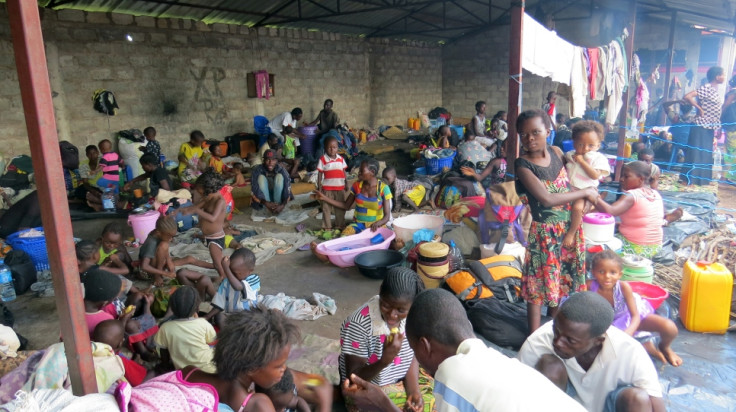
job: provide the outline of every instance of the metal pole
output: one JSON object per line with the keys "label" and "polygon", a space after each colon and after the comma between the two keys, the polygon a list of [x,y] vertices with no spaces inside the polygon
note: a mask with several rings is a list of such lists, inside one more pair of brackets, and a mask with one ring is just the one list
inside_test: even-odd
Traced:
{"label": "metal pole", "polygon": [[[628,86],[627,91],[622,94],[622,105],[621,112],[619,116],[619,135],[617,159],[615,173],[615,181],[619,180],[623,164],[623,158],[626,140],[626,130],[629,102],[629,91],[632,89],[628,78],[624,80]],[[630,10],[629,22],[629,35],[625,41],[625,51],[627,59],[627,64],[630,66],[633,53],[636,22],[637,0],[632,0],[632,6]]]}
{"label": "metal pole", "polygon": [[516,122],[522,106],[522,55],[523,51],[522,36],[525,1],[521,0],[514,5],[511,11],[511,27],[509,49],[509,80],[508,103],[507,120],[508,118],[508,136],[505,143],[506,147],[507,169],[509,174],[514,174],[514,163],[519,154],[519,141],[516,128]]}
{"label": "metal pole", "polygon": [[[670,100],[671,80],[671,76],[674,53],[674,45],[677,16],[678,11],[673,11],[671,17],[668,48],[668,53],[666,65],[665,76],[662,100],[660,104]],[[657,120],[657,124],[664,125],[666,121],[666,112],[661,109],[659,117]]]}
{"label": "metal pole", "polygon": [[8,0],[7,5],[20,88],[42,216],[53,280],[57,307],[74,395],[81,395],[98,392],[97,387],[85,314],[76,260],[68,258],[75,255],[71,222],[63,173],[46,60],[38,8],[37,0]]}

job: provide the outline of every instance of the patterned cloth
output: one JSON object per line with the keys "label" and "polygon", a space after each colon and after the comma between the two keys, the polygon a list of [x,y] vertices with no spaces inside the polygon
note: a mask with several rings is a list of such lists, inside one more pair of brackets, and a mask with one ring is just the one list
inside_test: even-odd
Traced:
{"label": "patterned cloth", "polygon": [[160,159],[161,152],[161,148],[159,142],[155,140],[150,140],[152,141],[148,141],[143,151],[144,154],[152,154],[157,157],[156,158],[156,159]]}
{"label": "patterned cloth", "polygon": [[386,184],[379,180],[377,184],[377,191],[376,196],[369,196],[362,193],[363,182],[359,181],[353,184],[351,191],[355,198],[355,210],[354,217],[356,222],[361,223],[370,224],[381,220],[384,216],[383,203],[393,198],[391,191]]}
{"label": "patterned cloth", "polygon": [[[569,204],[545,208],[540,202],[527,192],[518,179],[516,183],[517,192],[522,202],[529,205],[533,220],[529,232],[527,252],[524,265],[521,295],[528,302],[539,305],[558,306],[561,299],[574,292],[585,290],[585,251],[582,225],[578,230],[575,247],[572,251],[562,247],[562,240],[569,228],[570,212]],[[550,193],[564,193],[569,191],[567,174],[561,159],[553,149],[548,147],[548,153],[551,158],[549,166],[543,167],[534,164],[525,159],[517,158],[515,165],[517,169],[524,168],[529,169],[542,183]]]}
{"label": "patterned cloth", "polygon": [[661,244],[646,245],[642,245],[636,244],[628,240],[620,234],[618,234],[615,236],[622,240],[623,244],[622,249],[622,253],[627,254],[631,254],[636,255],[650,259],[656,255],[660,252],[662,248]]}
{"label": "patterned cloth", "polygon": [[723,99],[718,92],[717,88],[713,87],[710,83],[707,83],[697,89],[697,100],[703,111],[702,114],[695,117],[695,121],[696,125],[709,129],[716,129],[720,127],[720,123],[721,111],[723,103]]}
{"label": "patterned cloth", "polygon": [[[383,319],[379,307],[379,296],[376,295],[346,319],[341,328],[340,335],[341,353],[339,359],[339,366],[341,381],[347,378],[345,355],[351,355],[366,359],[369,364],[377,363],[382,355],[383,346],[386,338],[390,333],[388,325]],[[381,371],[371,382],[377,385],[381,386],[394,384],[404,378],[413,360],[414,354],[410,347],[407,339],[405,338],[398,354],[392,363]],[[400,334],[405,332],[405,319],[399,325]]]}
{"label": "patterned cloth", "polygon": [[239,291],[233,288],[230,282],[227,278],[222,281],[215,295],[212,299],[212,305],[227,313],[240,312],[238,311],[248,310],[254,306],[258,298],[258,291],[260,288],[260,278],[257,274],[252,274],[245,279],[241,281],[243,288]]}
{"label": "patterned cloth", "polygon": [[109,152],[101,155],[99,163],[102,168],[103,174],[102,178],[112,181],[119,181],[120,175],[119,176],[120,166],[120,157],[117,153],[113,152]]}
{"label": "patterned cloth", "polygon": [[[420,368],[418,382],[420,391],[424,403],[423,412],[431,412],[436,411],[434,393],[434,379],[422,368]],[[381,386],[382,391],[386,394],[393,404],[403,410],[407,400],[406,390],[403,382],[399,382],[389,385]],[[351,398],[346,398],[346,406],[349,412],[356,412],[361,410],[352,403]]]}
{"label": "patterned cloth", "polygon": [[180,162],[178,168],[178,174],[182,182],[193,183],[201,173],[198,169],[198,164],[203,155],[203,151],[202,147],[193,147],[187,142],[181,145],[179,152],[179,156],[183,156],[186,160],[186,162]]}
{"label": "patterned cloth", "polygon": [[466,141],[461,142],[458,146],[456,158],[458,162],[469,161],[478,167],[478,162],[487,162],[491,160],[492,154],[478,142],[476,140]]}
{"label": "patterned cloth", "polygon": [[218,410],[219,397],[214,387],[208,384],[187,382],[182,376],[181,371],[175,371],[157,377],[148,381],[133,389],[123,387],[118,390],[116,396],[121,404],[121,411],[158,411],[169,410],[199,412],[213,412]]}

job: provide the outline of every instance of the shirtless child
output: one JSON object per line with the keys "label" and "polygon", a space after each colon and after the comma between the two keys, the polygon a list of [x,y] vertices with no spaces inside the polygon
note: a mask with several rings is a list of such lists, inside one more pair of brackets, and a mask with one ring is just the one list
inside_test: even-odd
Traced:
{"label": "shirtless child", "polygon": [[220,192],[224,184],[223,177],[212,168],[207,168],[197,179],[194,186],[195,190],[204,198],[195,205],[182,209],[182,213],[187,214],[198,214],[200,227],[204,236],[205,244],[208,248],[220,281],[226,277],[222,265],[223,251],[226,246],[225,241],[224,221],[227,213],[226,208],[226,202]]}

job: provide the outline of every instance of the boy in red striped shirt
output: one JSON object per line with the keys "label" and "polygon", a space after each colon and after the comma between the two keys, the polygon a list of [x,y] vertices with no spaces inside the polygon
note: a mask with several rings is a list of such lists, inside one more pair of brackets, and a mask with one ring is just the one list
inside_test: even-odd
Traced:
{"label": "boy in red striped shirt", "polygon": [[[343,157],[338,154],[338,144],[337,140],[334,136],[330,136],[325,139],[325,154],[320,157],[317,168],[318,172],[318,180],[317,189],[330,198],[340,202],[344,202],[347,188],[348,190],[345,170],[347,169],[347,165]],[[331,214],[334,207],[335,219],[335,226],[342,231],[345,225],[344,218],[345,214],[345,210],[332,206],[326,202],[322,202],[323,220],[322,229],[332,229],[331,218]]]}

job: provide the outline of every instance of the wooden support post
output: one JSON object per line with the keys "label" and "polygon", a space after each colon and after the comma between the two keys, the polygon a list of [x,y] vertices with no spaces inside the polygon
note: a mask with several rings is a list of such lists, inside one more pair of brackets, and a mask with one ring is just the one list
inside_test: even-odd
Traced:
{"label": "wooden support post", "polygon": [[516,128],[516,122],[522,106],[522,91],[523,87],[522,72],[522,58],[523,48],[522,39],[523,21],[525,6],[524,0],[521,0],[514,4],[511,13],[511,18],[509,52],[509,72],[508,109],[507,113],[508,125],[508,136],[505,144],[507,163],[507,173],[514,176],[514,163],[519,154],[519,140]]}
{"label": "wooden support post", "polygon": [[[672,12],[670,25],[668,49],[668,53],[666,65],[665,74],[663,93],[661,104],[670,100],[670,91],[672,87],[671,82],[671,76],[674,54],[674,46],[675,34],[677,19],[677,12],[676,10]],[[662,110],[657,112],[660,114],[657,120],[657,125],[666,125],[666,111]]]}
{"label": "wooden support post", "polygon": [[[623,166],[623,160],[626,141],[626,136],[627,122],[629,103],[629,98],[631,87],[629,79],[625,79],[626,84],[629,86],[622,95],[622,107],[619,116],[619,133],[617,159],[614,179],[617,181],[620,179],[621,170]],[[634,40],[636,23],[637,5],[637,0],[632,0],[629,19],[630,22],[628,27],[629,35],[625,41],[625,48],[624,52],[627,58],[626,61],[630,68],[634,47]]]}
{"label": "wooden support post", "polygon": [[16,63],[35,176],[53,281],[56,302],[74,395],[82,395],[97,392],[97,387],[78,271],[75,256],[74,241],[62,167],[48,72],[37,0],[8,0],[7,4]]}

